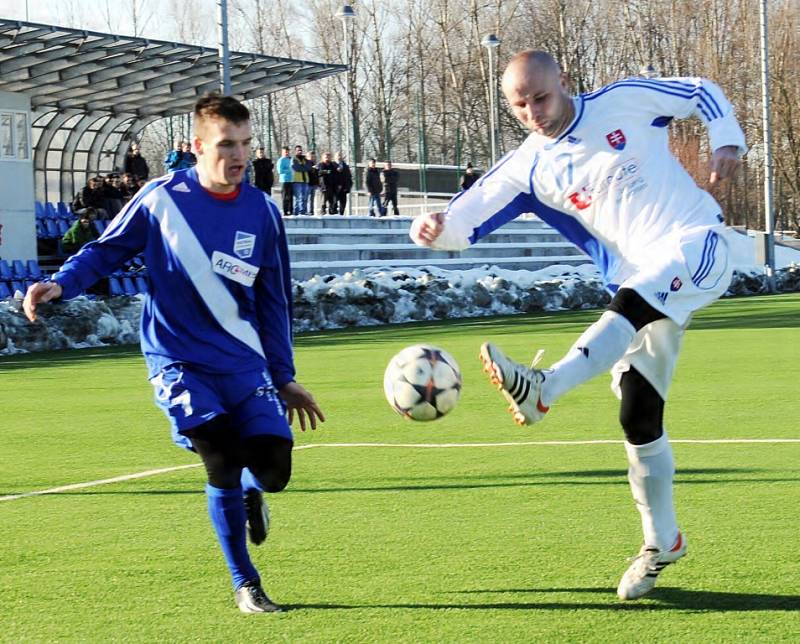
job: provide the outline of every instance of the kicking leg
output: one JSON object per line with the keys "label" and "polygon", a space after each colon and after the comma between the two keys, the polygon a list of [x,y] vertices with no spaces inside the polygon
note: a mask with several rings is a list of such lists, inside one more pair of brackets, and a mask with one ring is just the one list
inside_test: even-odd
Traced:
{"label": "kicking leg", "polygon": [[509,359],[494,345],[486,343],[482,346],[480,355],[485,370],[494,384],[500,389],[510,404],[509,409],[518,425],[531,424],[543,418],[552,403],[559,397],[573,388],[608,370],[625,354],[639,329],[665,316],[651,306],[633,290],[624,288],[619,290],[603,315],[583,333],[564,358],[546,370],[525,367]]}

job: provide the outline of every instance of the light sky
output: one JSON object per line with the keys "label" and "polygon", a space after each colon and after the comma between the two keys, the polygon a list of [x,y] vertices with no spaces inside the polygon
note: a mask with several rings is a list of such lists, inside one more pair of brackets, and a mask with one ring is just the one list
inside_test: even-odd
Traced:
{"label": "light sky", "polygon": [[[144,20],[144,28],[140,36],[158,40],[181,41],[173,18],[171,5],[176,1],[162,0],[0,0],[0,18],[25,21],[27,8],[28,21],[64,27],[124,35],[132,35],[133,31],[130,20],[132,2],[137,2]],[[176,0],[180,3],[191,3],[192,8],[201,15],[209,18],[211,23],[215,23],[216,7],[216,0]],[[211,28],[204,42],[194,42],[189,44],[216,46],[215,29]],[[110,19],[112,28],[108,28]],[[166,14],[169,18],[163,19]]]}

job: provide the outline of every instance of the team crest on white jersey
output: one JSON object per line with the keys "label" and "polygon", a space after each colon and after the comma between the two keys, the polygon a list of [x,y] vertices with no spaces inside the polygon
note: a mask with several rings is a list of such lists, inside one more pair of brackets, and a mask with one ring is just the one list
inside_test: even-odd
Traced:
{"label": "team crest on white jersey", "polygon": [[620,151],[625,148],[626,140],[625,136],[621,129],[617,129],[605,135],[610,146],[614,149]]}
{"label": "team crest on white jersey", "polygon": [[242,259],[248,259],[253,255],[256,237],[254,234],[244,232],[236,230],[233,250],[236,255]]}

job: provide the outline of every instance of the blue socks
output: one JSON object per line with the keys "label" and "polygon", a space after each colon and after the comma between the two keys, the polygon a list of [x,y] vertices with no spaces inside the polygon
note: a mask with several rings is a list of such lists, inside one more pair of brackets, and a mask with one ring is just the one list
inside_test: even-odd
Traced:
{"label": "blue socks", "polygon": [[248,468],[243,468],[241,478],[241,486],[244,492],[250,489],[257,489],[263,493],[264,490],[262,486]]}
{"label": "blue socks", "polygon": [[246,512],[244,504],[242,487],[223,489],[207,484],[206,491],[210,518],[215,530],[227,564],[232,575],[234,590],[240,587],[247,581],[260,581],[259,574],[251,562],[246,544]]}

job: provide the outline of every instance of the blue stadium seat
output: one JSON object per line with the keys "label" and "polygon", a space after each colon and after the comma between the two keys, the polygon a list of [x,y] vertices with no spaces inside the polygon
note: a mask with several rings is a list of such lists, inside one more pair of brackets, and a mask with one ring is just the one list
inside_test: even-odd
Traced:
{"label": "blue stadium seat", "polygon": [[60,216],[56,208],[56,207],[53,203],[47,202],[44,207],[47,218],[56,219]]}
{"label": "blue stadium seat", "polygon": [[73,218],[73,214],[69,205],[64,202],[57,202],[56,208],[60,218],[67,220],[71,220]]}
{"label": "blue stadium seat", "polygon": [[58,238],[64,235],[61,232],[60,234],[58,226],[55,220],[51,219],[46,219],[44,220],[46,236],[48,238]]}
{"label": "blue stadium seat", "polygon": [[12,279],[13,277],[12,271],[7,261],[0,259],[0,280],[4,280],[8,281]]}
{"label": "blue stadium seat", "polygon": [[59,232],[59,236],[63,236],[69,230],[70,226],[68,222],[63,219],[59,219],[55,221]]}
{"label": "blue stadium seat", "polygon": [[121,279],[123,288],[125,295],[133,296],[137,294],[137,290],[135,285],[133,281],[130,277],[124,277]]}
{"label": "blue stadium seat", "polygon": [[20,260],[13,260],[11,266],[12,274],[15,279],[23,279],[27,277],[27,269],[24,263]]}
{"label": "blue stadium seat", "polygon": [[114,277],[109,277],[109,292],[111,296],[120,296],[125,294],[123,289],[118,278]]}
{"label": "blue stadium seat", "polygon": [[42,273],[37,260],[33,259],[27,261],[27,272],[28,276],[32,278],[37,280],[42,278]]}
{"label": "blue stadium seat", "polygon": [[98,234],[102,234],[105,230],[107,226],[107,222],[104,220],[96,219],[94,222],[95,229],[97,230]]}
{"label": "blue stadium seat", "polygon": [[20,281],[15,280],[10,283],[10,284],[12,291],[12,292],[19,291],[24,294],[26,290],[24,283]]}
{"label": "blue stadium seat", "polygon": [[6,299],[12,297],[12,293],[8,285],[4,282],[0,281],[0,299]]}
{"label": "blue stadium seat", "polygon": [[148,292],[147,281],[142,277],[137,276],[134,279],[136,287],[138,292],[144,294]]}
{"label": "blue stadium seat", "polygon": [[37,219],[44,219],[46,216],[44,204],[42,202],[36,201],[35,204],[35,215]]}
{"label": "blue stadium seat", "polygon": [[36,232],[37,238],[43,239],[47,237],[47,232],[43,220],[37,218],[36,223]]}

